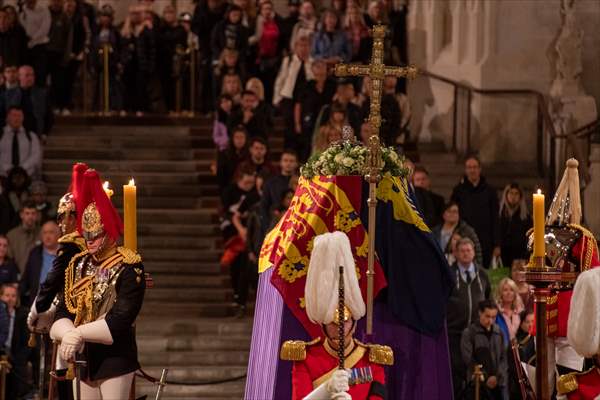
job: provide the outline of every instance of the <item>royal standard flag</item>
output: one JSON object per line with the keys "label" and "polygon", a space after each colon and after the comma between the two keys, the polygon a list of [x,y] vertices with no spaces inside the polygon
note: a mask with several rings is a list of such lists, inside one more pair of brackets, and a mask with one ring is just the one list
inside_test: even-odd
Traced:
{"label": "royal standard flag", "polygon": [[[321,328],[308,319],[304,303],[304,288],[314,237],[320,234],[338,230],[346,233],[350,241],[356,265],[356,271],[363,296],[366,300],[368,236],[361,218],[361,209],[367,205],[362,195],[363,178],[359,176],[318,176],[311,179],[300,178],[299,184],[289,208],[274,228],[267,235],[261,249],[259,264],[259,273],[269,268],[275,268],[271,281],[280,293],[288,307],[312,337],[322,336]],[[378,261],[375,262],[374,295],[387,285],[384,274]]]}

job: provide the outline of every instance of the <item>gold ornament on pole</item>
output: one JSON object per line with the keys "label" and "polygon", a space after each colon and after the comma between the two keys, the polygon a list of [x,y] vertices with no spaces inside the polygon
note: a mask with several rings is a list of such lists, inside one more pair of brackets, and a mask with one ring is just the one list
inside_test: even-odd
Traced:
{"label": "gold ornament on pole", "polygon": [[368,172],[365,178],[369,184],[369,197],[367,201],[369,209],[368,234],[369,241],[368,254],[367,289],[367,316],[366,331],[367,335],[372,335],[373,315],[373,300],[375,243],[376,213],[376,186],[380,178],[381,164],[382,164],[380,147],[379,130],[381,126],[381,102],[384,80],[386,76],[413,78],[417,75],[418,71],[415,66],[397,67],[384,65],[384,42],[386,30],[385,25],[375,25],[372,30],[373,44],[371,61],[369,65],[353,64],[335,64],[335,75],[339,77],[355,76],[370,77],[372,84],[370,98],[370,110],[368,121],[371,127],[371,133],[368,146]]}

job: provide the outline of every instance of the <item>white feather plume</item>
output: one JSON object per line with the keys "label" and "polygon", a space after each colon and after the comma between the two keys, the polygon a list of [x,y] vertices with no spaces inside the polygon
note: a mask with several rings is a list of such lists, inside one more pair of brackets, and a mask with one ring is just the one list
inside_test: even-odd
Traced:
{"label": "white feather plume", "polygon": [[600,352],[600,268],[595,268],[582,272],[578,277],[575,284],[571,301],[567,333],[569,342],[578,354],[585,357],[590,357]]}
{"label": "white feather plume", "polygon": [[360,290],[350,243],[347,235],[342,232],[335,232],[322,234],[315,237],[308,270],[305,289],[305,300],[307,315],[311,321],[320,324],[327,324],[333,322],[334,312],[338,305],[339,275],[339,266],[344,266],[344,294],[345,304],[356,321],[365,315],[365,304]]}

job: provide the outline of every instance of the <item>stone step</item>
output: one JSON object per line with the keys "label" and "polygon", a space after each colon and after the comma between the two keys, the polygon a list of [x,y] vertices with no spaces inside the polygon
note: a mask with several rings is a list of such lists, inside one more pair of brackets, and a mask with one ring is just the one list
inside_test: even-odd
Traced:
{"label": "stone step", "polygon": [[249,356],[247,352],[236,350],[218,350],[214,351],[179,351],[175,352],[171,351],[158,353],[146,351],[139,354],[138,358],[140,362],[145,368],[154,367],[161,367],[167,365],[171,366],[176,365],[193,365],[198,367],[211,366],[237,366],[244,367],[247,365]]}
{"label": "stone step", "polygon": [[171,290],[176,289],[203,289],[207,288],[211,289],[215,289],[219,288],[224,289],[230,287],[230,278],[223,275],[206,275],[199,272],[191,273],[180,273],[176,274],[170,273],[159,273],[152,271],[152,277],[154,281],[154,288],[150,291],[152,292],[156,289],[167,289]]}
{"label": "stone step", "polygon": [[[164,388],[161,396],[161,400],[203,399],[218,400],[223,400],[242,399],[244,395],[245,382],[245,378],[236,381],[210,385],[193,386],[169,384]],[[149,399],[154,399],[156,394],[157,386],[138,378],[136,381],[136,397],[147,395]],[[157,378],[160,378],[161,368],[157,368]]]}
{"label": "stone step", "polygon": [[159,236],[154,235],[150,236],[143,236],[139,237],[138,243],[140,247],[146,248],[169,249],[183,249],[206,250],[214,250],[217,243],[219,243],[216,239],[212,240],[189,237]]}
{"label": "stone step", "polygon": [[145,270],[153,274],[193,274],[195,273],[202,276],[213,275],[219,275],[223,273],[218,261],[208,261],[202,262],[195,260],[188,261],[182,260],[169,260],[165,261],[149,260],[146,259],[146,250],[141,251],[144,264]]}
{"label": "stone step", "polygon": [[194,210],[168,209],[138,209],[138,220],[154,223],[164,223],[190,225],[203,224],[213,224],[218,223],[218,216],[215,210],[206,209]]}
{"label": "stone step", "polygon": [[171,261],[175,263],[180,261],[211,262],[217,263],[221,255],[222,251],[201,249],[171,249],[149,248],[144,250],[144,254],[143,255],[145,259],[155,261]]}
{"label": "stone step", "polygon": [[138,226],[138,233],[146,235],[169,236],[185,237],[189,236],[201,238],[220,236],[220,232],[218,224],[185,224],[159,223],[155,221],[151,221],[139,221]]}
{"label": "stone step", "polygon": [[[137,196],[137,202],[138,208],[142,209],[147,208],[156,209],[160,208],[197,209],[214,209],[218,207],[220,203],[219,197],[213,196],[209,196],[197,198],[193,197],[185,197],[141,196]],[[115,195],[112,198],[113,204],[117,205],[123,203],[122,195]],[[56,204],[61,196],[57,195],[53,195],[49,197],[50,201]]]}
{"label": "stone step", "polygon": [[[111,125],[92,125],[88,126],[82,125],[64,125],[58,124],[53,127],[52,135],[49,135],[49,140],[53,140],[54,138],[73,137],[80,141],[82,137],[89,138],[103,137],[106,138],[147,138],[149,137],[160,140],[166,138],[175,138],[190,137],[190,126],[155,126],[151,125],[145,126],[141,125],[131,126],[115,124]],[[202,135],[202,133],[211,131],[210,127],[199,127],[198,132],[194,135]]]}
{"label": "stone step", "polygon": [[82,127],[97,126],[121,126],[142,127],[155,126],[169,129],[175,126],[187,127],[192,126],[209,126],[212,122],[212,116],[205,116],[197,115],[193,117],[178,117],[169,115],[147,114],[139,117],[131,114],[124,116],[113,115],[107,116],[89,113],[87,114],[79,113],[68,116],[57,116],[55,122],[55,127],[72,126]]}
{"label": "stone step", "polygon": [[139,348],[146,352],[167,352],[200,351],[217,351],[221,350],[238,351],[248,351],[250,346],[251,335],[240,336],[229,334],[227,337],[210,335],[203,336],[195,335],[183,335],[164,337],[146,336],[136,329],[137,332],[136,337],[137,343]]}
{"label": "stone step", "polygon": [[132,135],[128,134],[121,136],[115,136],[103,134],[91,135],[86,134],[83,141],[81,135],[63,135],[55,137],[50,136],[44,149],[52,149],[59,150],[72,148],[74,142],[77,144],[77,148],[81,150],[94,149],[99,148],[108,150],[127,149],[131,149],[135,148],[135,151],[150,149],[160,149],[165,148],[169,149],[192,146],[192,142],[199,146],[209,146],[212,142],[208,139],[199,138],[193,139],[186,135],[172,135],[161,137],[146,135]]}
{"label": "stone step", "polygon": [[184,335],[211,335],[218,337],[226,335],[246,337],[251,334],[252,328],[252,321],[248,319],[216,318],[189,318],[184,316],[180,318],[174,319],[170,317],[164,318],[155,317],[153,318],[142,318],[136,322],[136,328],[138,332],[144,332],[144,336],[149,337],[153,336]]}
{"label": "stone step", "polygon": [[[105,173],[109,171],[120,171],[133,173],[138,171],[151,172],[195,172],[198,170],[208,169],[212,160],[198,160],[176,161],[148,160],[141,161],[137,160],[109,161],[103,160],[86,160],[90,166]],[[62,159],[45,159],[43,165],[43,169],[46,174],[50,174],[55,171],[60,172],[71,172],[72,160]]]}
{"label": "stone step", "polygon": [[[142,309],[140,313],[140,318],[155,318],[172,317],[175,315],[185,315],[186,317],[203,318],[215,318],[232,317],[236,315],[237,309],[231,302],[215,303],[177,304],[161,302],[145,301]],[[244,318],[251,318],[254,314],[254,308],[253,304],[249,303],[247,309],[246,314]]]}
{"label": "stone step", "polygon": [[97,148],[98,149],[90,149],[80,150],[76,148],[67,148],[63,149],[49,149],[44,152],[44,156],[48,159],[70,159],[84,162],[88,159],[123,160],[171,160],[176,161],[193,160],[194,157],[208,159],[212,153],[212,150],[199,150],[197,151],[189,149],[145,149],[138,151],[134,151],[127,149],[117,149],[113,150]]}
{"label": "stone step", "polygon": [[[131,172],[105,172],[101,174],[102,179],[110,182],[111,186],[116,192],[121,193],[123,184],[127,184],[132,177],[135,179],[136,185],[142,186],[147,185],[161,184],[168,185],[193,185],[197,184],[202,180],[210,179],[214,180],[213,176],[203,171],[188,173],[184,172],[180,173],[166,172],[138,172],[134,174]],[[66,172],[56,172],[47,175],[50,183],[61,183],[68,185],[71,179],[71,174]]]}
{"label": "stone step", "polygon": [[202,302],[205,303],[216,303],[229,301],[233,301],[233,294],[231,290],[223,287],[215,288],[202,288],[200,291],[198,287],[185,288],[181,287],[173,288],[162,288],[160,285],[161,281],[157,278],[155,287],[145,293],[145,300],[150,301],[161,301],[180,304],[189,303],[194,304]]}
{"label": "stone step", "polygon": [[[187,197],[192,197],[196,198],[204,196],[219,196],[217,185],[202,185],[202,188],[198,185],[179,185],[159,184],[149,183],[137,187],[137,196],[158,196],[162,197],[166,196]],[[68,187],[67,182],[61,183],[48,182],[48,187],[49,193],[56,195],[60,195],[64,194]],[[119,182],[122,184],[128,182],[128,178],[127,181]]]}

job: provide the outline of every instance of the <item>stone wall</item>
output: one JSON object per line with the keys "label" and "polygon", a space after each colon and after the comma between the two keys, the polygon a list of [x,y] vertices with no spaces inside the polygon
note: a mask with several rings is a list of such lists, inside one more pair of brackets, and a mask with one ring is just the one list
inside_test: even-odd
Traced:
{"label": "stone wall", "polygon": [[[466,0],[421,0],[412,2],[409,17],[409,53],[413,63],[434,73],[481,88],[492,89],[533,89],[548,95],[554,74],[548,55],[561,25],[560,0],[502,0],[488,1]],[[491,98],[474,95],[472,104],[474,112],[473,129],[473,143],[480,145],[481,156],[486,162],[506,161],[527,162],[532,159],[532,150],[537,132],[535,120],[536,112],[532,101],[523,98],[497,97]],[[421,77],[409,87],[416,114],[413,118],[413,132],[422,132],[423,110],[433,107],[438,117],[425,117],[430,122],[426,128],[434,139],[441,139],[448,145],[451,141],[454,95],[451,86]],[[596,101],[600,101],[600,81],[597,77],[600,66],[600,2],[591,0],[577,0],[575,4],[578,23],[583,31],[583,87]]]}

